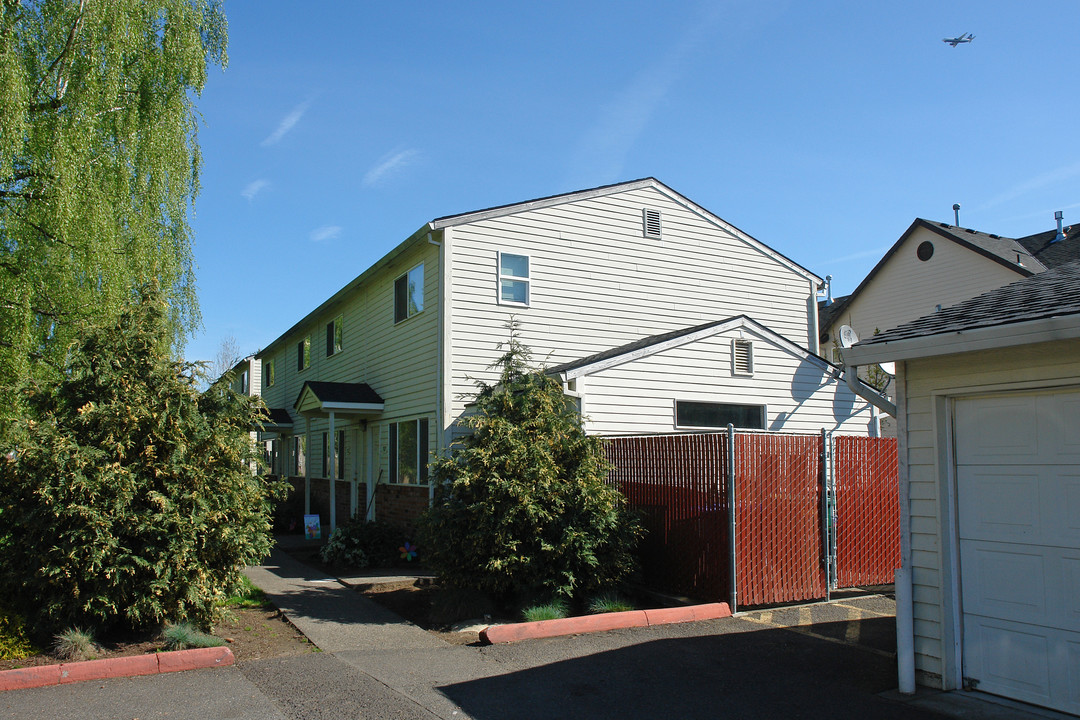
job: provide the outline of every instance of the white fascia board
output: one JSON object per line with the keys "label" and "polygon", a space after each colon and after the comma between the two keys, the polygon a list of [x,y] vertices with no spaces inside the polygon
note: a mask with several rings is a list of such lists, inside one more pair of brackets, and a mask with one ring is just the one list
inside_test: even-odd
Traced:
{"label": "white fascia board", "polygon": [[326,412],[333,411],[362,411],[380,412],[384,410],[384,404],[380,403],[360,403],[338,402],[322,402],[321,407],[322,411]]}
{"label": "white fascia board", "polygon": [[892,341],[875,343],[862,347],[857,345],[843,351],[845,360],[851,365],[863,365],[886,361],[899,361],[976,351],[1080,338],[1080,314],[1032,321],[950,332]]}
{"label": "white fascia board", "polygon": [[822,370],[831,371],[839,378],[840,369],[830,363],[769,329],[743,316],[740,316],[699,331],[630,351],[562,372],[558,374],[563,382],[595,373],[694,342],[738,329],[747,331],[763,341],[768,342],[798,357],[809,361],[819,366]]}
{"label": "white fascia board", "polygon": [[655,179],[647,178],[640,180],[606,186],[518,203],[437,219],[429,223],[432,230],[467,224],[520,213],[609,195],[647,187],[655,187],[660,184]]}

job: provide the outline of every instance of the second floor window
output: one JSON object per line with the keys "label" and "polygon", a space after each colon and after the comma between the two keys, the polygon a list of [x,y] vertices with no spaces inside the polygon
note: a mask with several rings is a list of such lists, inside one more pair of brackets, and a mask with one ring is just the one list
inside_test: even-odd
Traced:
{"label": "second floor window", "polygon": [[530,301],[530,257],[523,255],[500,252],[498,262],[498,291],[499,302],[503,304],[528,305]]}
{"label": "second floor window", "polygon": [[326,325],[326,353],[327,357],[334,355],[342,350],[343,330],[343,316],[339,315],[332,321]]}
{"label": "second floor window", "polygon": [[310,366],[310,335],[298,343],[297,348],[297,370],[302,371],[306,369]]}
{"label": "second floor window", "polygon": [[263,367],[263,380],[265,388],[273,387],[275,383],[275,365],[273,359],[264,360]]}
{"label": "second floor window", "polygon": [[397,323],[409,318],[423,310],[424,296],[424,267],[422,263],[396,279],[394,289],[394,322]]}

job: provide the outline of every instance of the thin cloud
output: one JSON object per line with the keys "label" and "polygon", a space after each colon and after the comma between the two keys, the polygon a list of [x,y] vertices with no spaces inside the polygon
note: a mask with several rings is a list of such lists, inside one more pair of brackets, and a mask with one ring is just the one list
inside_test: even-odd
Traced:
{"label": "thin cloud", "polygon": [[869,257],[877,257],[883,255],[887,250],[891,248],[891,245],[885,245],[862,251],[821,261],[818,265],[826,266],[832,264],[837,264],[854,260],[863,259]]}
{"label": "thin cloud", "polygon": [[263,190],[270,186],[270,184],[268,180],[260,178],[250,183],[241,191],[241,195],[246,198],[249,202],[253,200],[255,196],[259,194]]}
{"label": "thin cloud", "polygon": [[310,101],[306,101],[298,105],[281,120],[275,131],[262,141],[261,146],[269,146],[277,143],[296,125],[306,112],[310,104]]}
{"label": "thin cloud", "polygon": [[364,175],[362,182],[363,187],[368,188],[373,187],[381,183],[387,176],[399,171],[411,164],[421,155],[418,149],[407,149],[402,151],[395,152],[383,157],[379,162]]}
{"label": "thin cloud", "polygon": [[608,104],[602,107],[599,117],[580,142],[574,161],[575,172],[589,175],[587,182],[609,182],[621,177],[627,157],[648,126],[654,114],[671,88],[684,74],[688,61],[712,36],[713,29],[720,18],[720,13],[714,9],[706,18],[697,18],[680,40],[657,62],[644,70]]}
{"label": "thin cloud", "polygon": [[342,229],[340,226],[332,225],[326,225],[311,231],[309,235],[310,240],[314,242],[320,242],[339,237]]}
{"label": "thin cloud", "polygon": [[1080,161],[1071,165],[1061,167],[1020,183],[992,198],[984,204],[974,209],[979,210],[988,209],[1022,196],[1065,181],[1080,175]]}

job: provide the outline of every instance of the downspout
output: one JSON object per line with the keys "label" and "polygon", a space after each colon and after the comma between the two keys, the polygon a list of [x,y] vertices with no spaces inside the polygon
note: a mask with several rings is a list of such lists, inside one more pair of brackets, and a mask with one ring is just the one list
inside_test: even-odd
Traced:
{"label": "downspout", "polygon": [[845,363],[843,370],[844,377],[850,390],[859,397],[865,400],[875,407],[895,418],[897,417],[897,410],[896,405],[872,390],[858,379],[857,374],[858,367]]}

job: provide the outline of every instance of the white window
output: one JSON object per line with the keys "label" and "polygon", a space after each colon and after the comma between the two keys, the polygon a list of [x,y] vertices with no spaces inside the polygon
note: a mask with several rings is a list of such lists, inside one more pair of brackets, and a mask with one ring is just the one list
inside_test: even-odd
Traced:
{"label": "white window", "polygon": [[394,290],[394,322],[398,323],[422,311],[424,302],[424,267],[422,262],[405,274],[396,279]]}
{"label": "white window", "polygon": [[726,428],[729,423],[737,428],[765,430],[766,426],[766,406],[758,405],[689,401],[675,400],[675,425],[681,428]]}
{"label": "white window", "polygon": [[404,484],[426,484],[428,480],[428,418],[392,423],[389,427],[389,452],[390,478],[392,482]]}
{"label": "white window", "polygon": [[753,345],[752,341],[743,339],[734,339],[732,345],[732,372],[736,375],[753,375]]}
{"label": "white window", "polygon": [[530,256],[500,252],[498,256],[498,295],[500,304],[506,304],[527,306],[530,302]]}

